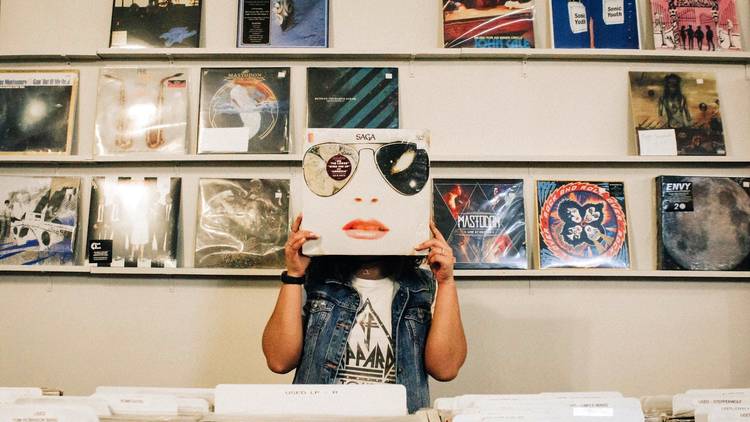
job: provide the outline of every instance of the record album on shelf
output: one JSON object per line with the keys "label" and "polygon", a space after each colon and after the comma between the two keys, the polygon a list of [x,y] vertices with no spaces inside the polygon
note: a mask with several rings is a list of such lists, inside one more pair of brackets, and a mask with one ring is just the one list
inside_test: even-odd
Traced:
{"label": "record album on shelf", "polygon": [[692,51],[720,51],[724,50],[737,51],[742,49],[740,23],[736,7],[736,0],[650,0],[654,43],[656,49],[666,49]]}
{"label": "record album on shelf", "polygon": [[628,268],[630,264],[627,230],[624,184],[620,182],[562,181],[547,181],[539,180],[537,184],[537,210],[539,229],[539,268],[572,267]]}
{"label": "record album on shelf", "polygon": [[106,68],[100,70],[97,102],[95,154],[100,155],[115,155],[131,153],[151,153],[182,154],[186,153],[186,145],[189,99],[188,94],[188,69],[180,68]]}
{"label": "record album on shelf", "polygon": [[202,0],[113,0],[110,42],[110,47],[127,48],[162,48],[199,47],[200,41],[201,15]]}
{"label": "record album on shelf", "polygon": [[664,270],[700,270],[709,271],[732,270],[750,270],[750,177],[662,176],[656,177],[657,209],[658,268]]}
{"label": "record album on shelf", "polygon": [[289,180],[279,179],[201,179],[199,187],[198,222],[196,238],[195,267],[246,268],[284,268],[284,247],[289,230]]}
{"label": "record album on shelf", "polygon": [[329,0],[238,0],[239,8],[238,18],[237,47],[328,47],[328,14]]}
{"label": "record album on shelf", "polygon": [[120,267],[177,267],[176,254],[177,250],[181,179],[177,177],[95,177],[92,181],[91,197],[88,228],[88,237],[89,249],[92,242],[97,244],[97,249],[110,248],[109,262],[101,262],[94,260],[90,249],[89,262],[94,265]]}
{"label": "record album on shelf", "polygon": [[0,176],[0,265],[72,265],[74,261],[76,237],[78,221],[80,179],[76,177],[46,177]]}
{"label": "record album on shelf", "polygon": [[73,134],[79,82],[79,72],[75,70],[6,70],[0,70],[0,154],[70,154]]}
{"label": "record album on shelf", "polygon": [[434,179],[433,184],[433,214],[435,223],[451,247],[456,260],[455,268],[462,269],[499,268],[526,269],[528,265],[526,246],[526,231],[523,188],[523,179]]}
{"label": "record album on shelf", "polygon": [[289,150],[290,68],[286,67],[275,68],[202,68],[198,153],[285,153]]}
{"label": "record album on shelf", "polygon": [[711,73],[683,72],[629,72],[631,112],[638,140],[639,154],[644,155],[726,155],[726,151],[719,97],[715,75]]}
{"label": "record album on shelf", "polygon": [[530,48],[535,46],[534,34],[535,0],[442,0],[444,47],[449,48]]}
{"label": "record album on shelf", "polygon": [[640,49],[639,26],[637,0],[550,0],[550,26],[552,34],[552,45],[556,48],[595,48]]}
{"label": "record album on shelf", "polygon": [[398,68],[356,67],[309,67],[307,72],[308,128],[380,128],[395,129],[399,127],[399,93]]}

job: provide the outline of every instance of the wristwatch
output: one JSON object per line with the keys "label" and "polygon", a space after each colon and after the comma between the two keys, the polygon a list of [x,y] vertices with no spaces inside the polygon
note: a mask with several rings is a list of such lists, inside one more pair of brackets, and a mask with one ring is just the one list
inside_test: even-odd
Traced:
{"label": "wristwatch", "polygon": [[305,276],[299,277],[289,276],[286,270],[281,273],[281,280],[283,284],[287,284],[300,285],[304,284],[305,280]]}

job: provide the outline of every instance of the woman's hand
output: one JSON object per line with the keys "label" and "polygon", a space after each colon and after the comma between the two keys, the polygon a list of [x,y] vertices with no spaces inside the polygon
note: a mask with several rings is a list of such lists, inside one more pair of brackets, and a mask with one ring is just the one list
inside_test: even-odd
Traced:
{"label": "woman's hand", "polygon": [[434,237],[422,243],[414,249],[418,251],[430,249],[426,259],[439,285],[447,282],[451,283],[454,282],[453,273],[453,267],[456,261],[451,248],[435,225],[432,220],[430,223],[430,229]]}
{"label": "woman's hand", "polygon": [[303,245],[307,240],[316,239],[320,236],[312,232],[305,230],[300,230],[300,226],[302,221],[302,215],[300,212],[293,223],[289,237],[285,245],[285,256],[287,275],[294,277],[300,277],[304,276],[311,258],[303,255],[301,251]]}

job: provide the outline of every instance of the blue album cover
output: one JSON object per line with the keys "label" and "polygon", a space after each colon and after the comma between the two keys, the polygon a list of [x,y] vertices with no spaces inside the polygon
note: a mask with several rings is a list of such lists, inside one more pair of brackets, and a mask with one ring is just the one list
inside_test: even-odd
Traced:
{"label": "blue album cover", "polygon": [[237,47],[328,47],[328,0],[238,0],[239,4],[237,43]]}
{"label": "blue album cover", "polygon": [[347,67],[307,68],[308,128],[380,128],[395,129],[399,127],[398,68]]}
{"label": "blue album cover", "polygon": [[551,6],[551,24],[553,47],[558,48],[600,48],[623,49],[640,49],[638,26],[637,0],[550,0]]}

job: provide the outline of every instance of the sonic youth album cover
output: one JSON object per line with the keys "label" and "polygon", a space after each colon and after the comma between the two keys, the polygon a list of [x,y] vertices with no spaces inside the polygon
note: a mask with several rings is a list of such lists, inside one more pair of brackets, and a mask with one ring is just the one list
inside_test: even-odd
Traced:
{"label": "sonic youth album cover", "polygon": [[278,68],[216,68],[202,69],[198,153],[288,153],[289,136],[290,84],[290,67]]}
{"label": "sonic youth album cover", "polygon": [[239,15],[237,37],[237,47],[328,47],[328,0],[239,0]]}
{"label": "sonic youth album cover", "polygon": [[177,267],[176,258],[181,178],[171,177],[95,177],[92,182],[88,232],[88,241],[112,240],[112,264],[96,264],[101,266],[126,267]]}
{"label": "sonic youth album cover", "polygon": [[534,31],[535,0],[441,0],[443,8],[444,47],[449,48],[531,48],[535,46]]}
{"label": "sonic youth album cover", "polygon": [[641,154],[650,147],[650,142],[654,142],[653,133],[666,133],[668,140],[672,145],[672,154],[683,155],[726,155],[726,151],[717,85],[715,76],[711,73],[677,72],[630,72],[630,95],[632,115],[639,142],[639,149]]}
{"label": "sonic youth album cover", "polygon": [[0,181],[0,265],[72,265],[74,261],[78,212],[78,204],[80,179],[76,177],[29,177],[1,176]]}
{"label": "sonic youth album cover", "polygon": [[732,270],[750,270],[750,178],[689,176],[661,176],[656,179],[657,198],[658,256],[658,268],[665,270],[698,270],[709,271]]}
{"label": "sonic youth album cover", "polygon": [[308,128],[381,128],[394,129],[399,127],[399,85],[397,68],[386,68],[312,67],[307,69]]}
{"label": "sonic youth album cover", "polygon": [[459,269],[501,268],[528,269],[526,247],[525,214],[524,209],[523,180],[519,179],[506,180],[502,179],[436,179],[433,183],[433,214],[436,225],[451,246],[456,260],[455,267]]}
{"label": "sonic youth album cover", "polygon": [[551,181],[537,181],[537,199],[539,226],[539,268],[576,267],[629,268],[630,262],[627,235],[627,227],[625,203],[624,184],[619,182]]}
{"label": "sonic youth album cover", "polygon": [[0,70],[0,154],[36,153],[67,154],[71,153],[71,141],[74,129],[74,122],[77,100],[79,76],[78,70],[48,70],[38,71]]}
{"label": "sonic youth album cover", "polygon": [[650,0],[651,6],[654,43],[656,49],[665,49],[714,52],[712,51],[732,50],[737,51],[742,49],[741,42],[742,38],[735,0]]}
{"label": "sonic youth album cover", "polygon": [[289,231],[289,180],[273,179],[200,179],[198,227],[196,237],[195,267],[247,268],[284,268],[284,247]]}
{"label": "sonic youth album cover", "polygon": [[552,43],[554,48],[601,48],[624,49],[640,49],[640,44],[637,0],[549,0],[551,13],[550,25],[552,32]]}
{"label": "sonic youth album cover", "polygon": [[110,47],[129,48],[162,48],[199,47],[201,19],[201,0],[114,0],[113,6],[110,39]]}

